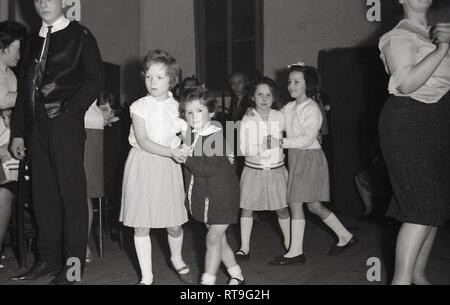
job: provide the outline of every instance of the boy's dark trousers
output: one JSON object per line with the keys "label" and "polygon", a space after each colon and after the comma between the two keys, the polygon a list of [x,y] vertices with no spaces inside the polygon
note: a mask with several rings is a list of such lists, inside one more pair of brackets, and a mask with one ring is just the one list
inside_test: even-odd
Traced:
{"label": "boy's dark trousers", "polygon": [[75,115],[64,113],[50,120],[42,104],[36,99],[35,110],[35,125],[33,129],[28,135],[28,146],[31,160],[33,204],[39,229],[38,248],[40,261],[59,266],[70,258],[78,258],[83,271],[86,252],[88,223],[87,194],[84,166],[84,150],[85,140],[84,117],[80,115]]}

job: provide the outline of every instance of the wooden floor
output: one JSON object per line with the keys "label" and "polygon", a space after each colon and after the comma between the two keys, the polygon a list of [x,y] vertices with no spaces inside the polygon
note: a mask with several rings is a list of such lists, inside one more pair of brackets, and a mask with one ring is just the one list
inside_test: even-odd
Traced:
{"label": "wooden floor", "polygon": [[[332,233],[317,218],[308,215],[304,246],[307,263],[303,266],[273,266],[266,264],[272,257],[283,253],[279,229],[274,213],[263,213],[264,218],[254,223],[251,248],[251,259],[240,264],[249,285],[333,285],[337,284],[350,285],[383,285],[389,283],[393,270],[393,259],[396,233],[398,228],[397,224],[384,218],[379,218],[371,221],[359,220],[354,216],[338,215],[353,233],[359,237],[360,243],[337,256],[330,257],[325,254],[335,241]],[[102,260],[95,255],[94,261],[87,266],[82,284],[95,285],[135,285],[138,281],[137,262],[133,247],[131,232],[125,232],[126,242],[125,249],[120,250],[117,242],[105,239],[105,256]],[[450,227],[448,223],[438,234],[430,259],[428,271],[429,279],[435,284],[450,284]],[[153,249],[154,285],[177,285],[181,284],[168,262],[168,253],[167,236],[164,230],[155,230],[151,232]],[[204,229],[199,223],[191,222],[185,226],[185,238],[183,252],[185,260],[189,263],[194,274],[199,278],[203,269],[204,245]],[[32,282],[13,282],[8,278],[23,271],[17,268],[17,264],[9,249],[6,249],[7,258],[1,263],[6,267],[0,271],[0,285],[46,285],[52,278],[44,277]],[[367,278],[367,273],[370,267],[366,264],[369,258],[376,258],[380,260],[381,282],[370,282]],[[237,248],[238,233],[236,225],[228,230],[229,241],[233,249]],[[228,279],[222,267],[218,275],[217,284],[225,284]]]}

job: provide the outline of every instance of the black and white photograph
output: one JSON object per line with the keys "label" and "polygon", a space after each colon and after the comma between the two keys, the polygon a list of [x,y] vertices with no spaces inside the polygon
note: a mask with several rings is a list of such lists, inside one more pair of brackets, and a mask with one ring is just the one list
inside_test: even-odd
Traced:
{"label": "black and white photograph", "polygon": [[91,286],[164,286],[158,293],[172,303],[268,304],[287,292],[295,299],[300,286],[331,286],[450,285],[450,0],[0,0],[0,253],[0,286]]}

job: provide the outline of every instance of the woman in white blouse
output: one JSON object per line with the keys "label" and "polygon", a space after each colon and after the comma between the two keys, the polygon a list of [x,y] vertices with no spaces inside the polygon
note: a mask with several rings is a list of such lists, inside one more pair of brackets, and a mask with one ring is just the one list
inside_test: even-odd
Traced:
{"label": "woman in white blouse", "polygon": [[[11,68],[16,66],[19,63],[21,42],[26,36],[26,28],[21,24],[11,21],[0,22],[0,110],[8,109],[12,109],[15,105],[17,94],[17,80],[15,75]],[[17,191],[17,181],[9,181],[4,184],[4,178],[0,187],[0,249],[7,230],[12,211],[12,202]],[[3,160],[12,158],[7,150],[9,139],[9,123],[4,122],[2,118],[0,121],[0,133],[2,141],[2,148],[0,153],[2,161]],[[4,266],[0,264],[0,270]]]}
{"label": "woman in white blouse", "polygon": [[393,190],[393,199],[386,215],[396,218],[403,223],[397,238],[395,268],[392,284],[429,284],[425,272],[430,252],[435,238],[437,227],[443,225],[446,220],[450,218],[450,83],[450,55],[449,51],[450,31],[450,23],[438,23],[434,28],[428,27],[427,12],[432,4],[432,0],[398,0],[403,7],[404,18],[395,28],[381,37],[379,45],[386,70],[390,75],[389,90],[391,94],[382,111],[379,122],[380,142],[389,172]]}

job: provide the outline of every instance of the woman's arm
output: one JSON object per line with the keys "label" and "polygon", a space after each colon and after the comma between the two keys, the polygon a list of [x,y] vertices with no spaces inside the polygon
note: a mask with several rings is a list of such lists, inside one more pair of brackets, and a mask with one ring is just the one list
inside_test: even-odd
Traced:
{"label": "woman's arm", "polygon": [[401,73],[401,81],[396,89],[403,94],[408,94],[417,90],[425,84],[442,62],[448,51],[448,44],[439,44],[436,49],[418,63],[415,63],[416,47],[413,40],[399,35],[397,35],[390,38],[388,42],[382,47],[382,51],[385,57],[388,68],[391,74]]}
{"label": "woman's arm", "polygon": [[14,107],[16,100],[17,96],[17,92],[12,92],[8,90],[7,81],[7,76],[3,71],[1,72],[0,73],[0,109],[2,109]]}
{"label": "woman's arm", "polygon": [[146,131],[145,120],[137,115],[131,113],[133,128],[137,142],[142,149],[150,153],[161,156],[165,157],[174,158],[178,162],[183,161],[185,157],[180,149],[174,149],[169,147],[163,146],[151,140],[148,136]]}

